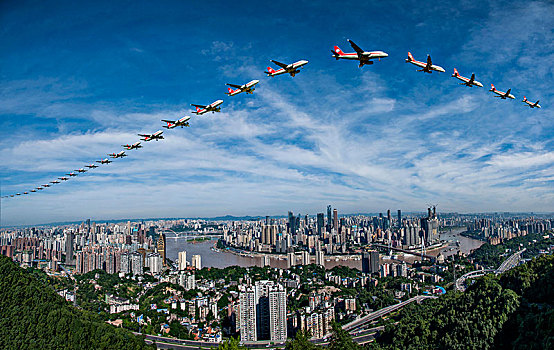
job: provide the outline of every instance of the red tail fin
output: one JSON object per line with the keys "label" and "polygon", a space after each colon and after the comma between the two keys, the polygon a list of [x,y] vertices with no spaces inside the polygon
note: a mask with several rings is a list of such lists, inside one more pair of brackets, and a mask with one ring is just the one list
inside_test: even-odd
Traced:
{"label": "red tail fin", "polygon": [[337,54],[341,55],[345,53],[337,46],[334,46],[334,50]]}
{"label": "red tail fin", "polygon": [[230,88],[228,88],[228,92],[231,93],[233,93],[233,90]]}
{"label": "red tail fin", "polygon": [[527,101],[526,97],[524,96],[523,100],[524,102]]}
{"label": "red tail fin", "polygon": [[275,73],[275,70],[270,67],[267,67],[268,72],[271,73]]}
{"label": "red tail fin", "polygon": [[457,76],[459,76],[459,74],[456,68],[454,68],[454,74]]}
{"label": "red tail fin", "polygon": [[408,59],[411,61],[415,60],[414,59],[411,53],[412,52],[408,52]]}
{"label": "red tail fin", "polygon": [[196,107],[196,111],[199,112],[202,110],[198,107]]}
{"label": "red tail fin", "polygon": [[491,90],[496,90],[494,85],[491,83]]}

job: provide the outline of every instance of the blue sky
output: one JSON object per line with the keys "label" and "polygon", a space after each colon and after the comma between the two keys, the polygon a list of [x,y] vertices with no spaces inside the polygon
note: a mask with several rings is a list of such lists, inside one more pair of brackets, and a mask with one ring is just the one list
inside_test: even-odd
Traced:
{"label": "blue sky", "polygon": [[[287,1],[276,3],[220,1],[88,2],[3,1],[0,5],[0,146],[2,193],[22,192],[121,149],[119,145],[137,141],[137,134],[161,129],[160,119],[175,119],[191,113],[190,103],[204,104],[223,98],[222,113],[192,117],[190,128],[165,131],[166,141],[148,143],[142,150],[128,152],[130,156],[37,194],[2,201],[2,225],[29,224],[66,220],[234,215],[280,215],[288,211],[314,214],[331,204],[343,213],[394,210],[422,210],[430,203],[437,203],[442,211],[554,211],[554,114],[552,110],[554,59],[554,6],[552,2],[468,1],[425,3],[410,1],[347,1],[335,2]],[[367,50],[384,50],[390,56],[360,70],[355,62],[333,60],[330,51],[334,44],[349,52],[348,37]],[[286,63],[305,58],[311,62],[294,78],[283,76],[268,78],[262,73],[272,58]],[[428,53],[447,73],[423,74],[404,61],[408,51],[422,61]],[[252,79],[261,80],[254,95],[225,96],[226,83],[244,83]],[[486,88],[461,87],[450,75],[455,66],[466,77],[474,71]],[[500,90],[511,88],[517,100],[496,100],[488,90],[491,82]],[[542,109],[529,109],[520,100],[524,97],[541,100]]]}

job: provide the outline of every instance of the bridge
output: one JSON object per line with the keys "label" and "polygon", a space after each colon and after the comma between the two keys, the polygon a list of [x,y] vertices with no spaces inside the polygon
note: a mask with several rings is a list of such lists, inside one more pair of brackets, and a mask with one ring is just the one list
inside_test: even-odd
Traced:
{"label": "bridge", "polygon": [[405,253],[417,256],[421,256],[432,261],[436,261],[436,257],[425,254],[423,254],[408,250],[400,248],[394,247],[389,247],[389,246],[377,243],[373,243],[370,245],[383,249],[388,249]]}
{"label": "bridge", "polygon": [[364,316],[342,326],[343,329],[350,332],[355,329],[359,328],[368,323],[372,321],[382,317],[407,305],[415,301],[419,303],[426,299],[434,299],[438,297],[426,295],[420,295],[411,298],[407,300],[381,309]]}
{"label": "bridge", "polygon": [[504,260],[500,266],[496,269],[489,269],[477,270],[469,272],[465,274],[456,280],[455,284],[456,290],[464,292],[466,288],[465,281],[468,279],[476,278],[491,273],[500,274],[518,265],[521,259],[521,254],[526,250],[525,248],[511,255],[511,256]]}

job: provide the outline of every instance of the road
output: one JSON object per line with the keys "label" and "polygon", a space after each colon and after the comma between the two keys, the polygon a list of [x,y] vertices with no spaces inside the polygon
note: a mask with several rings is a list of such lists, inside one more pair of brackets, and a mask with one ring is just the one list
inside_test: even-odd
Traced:
{"label": "road", "polygon": [[399,309],[415,301],[420,302],[423,300],[431,298],[436,298],[435,296],[419,295],[397,304],[386,307],[369,314],[351,322],[341,327],[345,330],[350,331],[358,328],[369,322],[370,322],[383,316]]}

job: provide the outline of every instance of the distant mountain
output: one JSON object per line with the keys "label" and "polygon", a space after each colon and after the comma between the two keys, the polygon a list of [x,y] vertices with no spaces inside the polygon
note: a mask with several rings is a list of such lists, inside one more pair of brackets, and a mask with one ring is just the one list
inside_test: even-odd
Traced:
{"label": "distant mountain", "polygon": [[52,290],[45,286],[27,271],[17,266],[10,258],[0,255],[0,349],[115,349],[119,350],[134,349],[154,349],[144,343],[143,339],[134,335],[129,331],[109,325],[98,319],[96,315],[77,309],[69,304]]}

